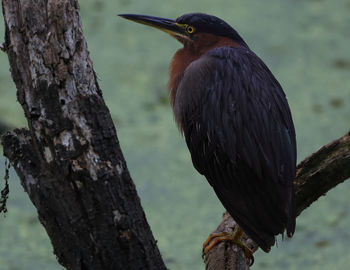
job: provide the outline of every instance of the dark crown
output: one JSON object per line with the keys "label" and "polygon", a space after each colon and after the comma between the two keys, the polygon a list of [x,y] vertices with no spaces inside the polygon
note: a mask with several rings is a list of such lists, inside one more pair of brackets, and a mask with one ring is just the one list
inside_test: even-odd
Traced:
{"label": "dark crown", "polygon": [[191,26],[195,27],[197,33],[209,33],[229,38],[241,44],[242,45],[247,46],[242,38],[237,31],[232,28],[229,24],[219,18],[214,16],[201,13],[188,13],[190,14],[185,14],[177,18],[176,21],[178,23],[191,25]]}

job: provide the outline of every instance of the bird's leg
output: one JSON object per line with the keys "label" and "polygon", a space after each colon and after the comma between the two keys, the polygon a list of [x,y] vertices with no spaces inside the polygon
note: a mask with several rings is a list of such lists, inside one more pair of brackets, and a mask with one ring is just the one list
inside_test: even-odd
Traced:
{"label": "bird's leg", "polygon": [[203,255],[207,255],[211,249],[219,243],[223,241],[231,241],[243,249],[246,257],[249,261],[249,265],[251,266],[254,262],[254,260],[253,251],[243,244],[242,240],[243,232],[241,228],[237,225],[234,229],[233,233],[225,233],[227,232],[219,233],[212,233],[204,243],[203,246]]}

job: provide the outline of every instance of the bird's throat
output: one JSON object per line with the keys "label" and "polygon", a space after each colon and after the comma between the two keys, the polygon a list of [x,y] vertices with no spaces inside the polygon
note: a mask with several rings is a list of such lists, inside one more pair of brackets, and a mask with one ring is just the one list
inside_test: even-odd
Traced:
{"label": "bird's throat", "polygon": [[184,72],[189,65],[194,61],[198,59],[212,49],[220,47],[236,47],[241,46],[237,42],[225,37],[216,36],[212,34],[202,33],[195,36],[192,41],[188,41],[184,42],[184,47],[176,52],[172,60],[170,67],[170,78],[168,87],[170,92],[170,102],[174,110],[174,106],[176,97],[176,92]]}

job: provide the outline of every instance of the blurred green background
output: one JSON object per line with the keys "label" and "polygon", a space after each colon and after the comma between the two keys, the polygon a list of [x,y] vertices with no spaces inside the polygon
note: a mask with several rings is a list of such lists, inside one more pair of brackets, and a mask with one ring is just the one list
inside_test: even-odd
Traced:
{"label": "blurred green background", "polygon": [[[272,0],[258,1],[236,0],[185,0],[164,1],[158,0],[139,1],[133,0],[85,0],[80,2],[84,32],[104,96],[116,125],[121,145],[148,219],[168,267],[175,270],[204,269],[201,257],[202,243],[220,221],[223,209],[207,182],[193,168],[183,139],[176,130],[168,100],[167,84],[169,63],[172,56],[181,45],[162,32],[121,19],[115,15],[121,13],[138,13],[173,18],[185,13],[197,11],[216,15],[235,27],[251,48],[265,61],[282,85],[288,97],[296,128],[298,143],[298,160],[300,161],[326,143],[341,136],[350,128],[350,0],[327,1],[323,0]],[[346,269],[350,263],[350,182],[339,185],[304,212],[297,220],[297,230],[292,240],[279,241],[269,254],[257,251],[252,269]],[[7,216],[0,216],[0,270],[26,269],[31,270],[45,269],[50,270],[62,269],[55,260],[48,237],[37,219],[35,210],[20,185],[15,172],[10,171],[10,196]],[[26,126],[21,107],[16,101],[16,91],[10,76],[7,56],[0,51],[0,122],[13,127]],[[4,158],[0,157],[0,176],[4,176]],[[0,23],[0,42],[4,35],[2,17]]]}

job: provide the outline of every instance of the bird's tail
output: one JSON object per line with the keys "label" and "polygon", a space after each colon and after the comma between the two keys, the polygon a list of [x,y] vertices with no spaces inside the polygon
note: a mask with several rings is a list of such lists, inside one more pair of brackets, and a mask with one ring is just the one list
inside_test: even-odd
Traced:
{"label": "bird's tail", "polygon": [[287,234],[288,237],[292,237],[295,231],[296,223],[296,207],[295,198],[294,185],[292,188],[291,196],[291,200],[289,204],[289,210],[287,224],[286,228]]}

